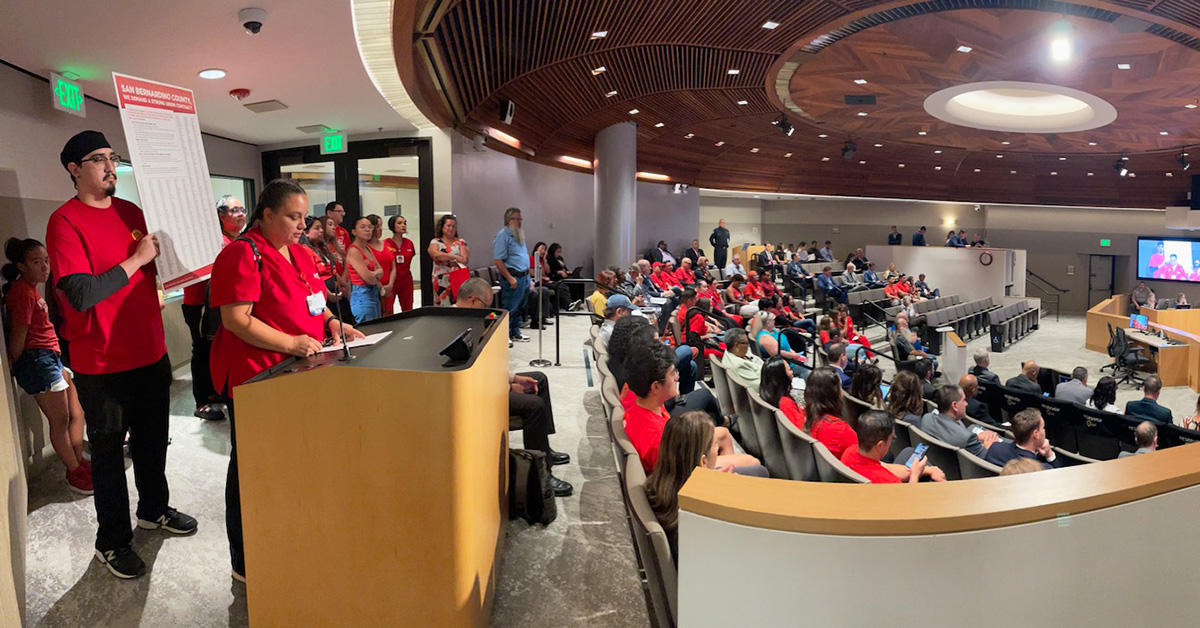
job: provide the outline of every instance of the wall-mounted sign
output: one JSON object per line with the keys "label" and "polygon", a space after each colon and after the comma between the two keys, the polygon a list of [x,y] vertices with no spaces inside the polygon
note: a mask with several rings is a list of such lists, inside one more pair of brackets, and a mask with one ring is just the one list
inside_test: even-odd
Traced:
{"label": "wall-mounted sign", "polygon": [[78,83],[52,72],[50,82],[52,93],[52,103],[55,109],[81,117],[86,117],[85,100],[82,88]]}
{"label": "wall-mounted sign", "polygon": [[339,133],[326,135],[322,138],[320,154],[324,155],[331,154],[343,153],[347,152],[346,135]]}

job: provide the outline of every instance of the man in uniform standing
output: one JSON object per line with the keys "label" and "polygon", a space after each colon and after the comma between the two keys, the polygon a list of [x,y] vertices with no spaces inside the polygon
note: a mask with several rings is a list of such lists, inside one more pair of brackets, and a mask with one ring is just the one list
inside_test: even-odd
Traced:
{"label": "man in uniform standing", "polygon": [[720,219],[719,224],[710,235],[709,242],[714,251],[713,261],[717,268],[725,268],[730,237],[730,232],[726,227],[726,223],[725,219]]}
{"label": "man in uniform standing", "polygon": [[98,522],[95,555],[117,578],[135,578],[145,574],[145,564],[131,547],[132,538],[123,451],[127,431],[139,501],[136,511],[139,529],[161,529],[176,535],[196,532],[197,520],[170,507],[165,467],[168,438],[171,375],[156,284],[156,268],[153,262],[159,252],[155,236],[148,233],[143,213],[136,205],[115,197],[116,168],[120,161],[101,132],[86,130],[69,139],[59,156],[78,193],[54,212],[47,227],[47,244],[56,288],[62,292],[68,307],[63,308],[71,344],[71,358],[92,452],[94,499]]}

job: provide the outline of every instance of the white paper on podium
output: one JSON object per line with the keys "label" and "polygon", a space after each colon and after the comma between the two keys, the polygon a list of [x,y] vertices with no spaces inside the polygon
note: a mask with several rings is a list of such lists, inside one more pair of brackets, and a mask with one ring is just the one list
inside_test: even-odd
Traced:
{"label": "white paper on podium", "polygon": [[157,236],[161,252],[156,261],[158,276],[166,290],[177,289],[205,279],[210,275],[213,262],[221,248],[220,226],[216,216],[211,182],[192,92],[183,88],[120,74],[113,72],[120,114],[148,229]]}
{"label": "white paper on podium", "polygon": [[[365,336],[364,338],[346,343],[346,347],[351,349],[364,346],[368,346],[376,344],[390,335],[393,331],[387,331]],[[324,353],[344,350],[341,342],[336,344],[322,348],[318,353]]]}

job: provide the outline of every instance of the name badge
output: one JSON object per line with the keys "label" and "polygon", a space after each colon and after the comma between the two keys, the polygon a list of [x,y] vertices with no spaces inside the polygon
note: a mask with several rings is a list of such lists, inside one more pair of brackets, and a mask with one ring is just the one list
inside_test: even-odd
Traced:
{"label": "name badge", "polygon": [[323,291],[311,294],[306,297],[306,302],[310,316],[315,316],[320,315],[326,309],[326,299]]}
{"label": "name badge", "polygon": [[403,264],[405,263],[405,259],[403,254],[397,254],[396,257],[396,263],[399,264]]}

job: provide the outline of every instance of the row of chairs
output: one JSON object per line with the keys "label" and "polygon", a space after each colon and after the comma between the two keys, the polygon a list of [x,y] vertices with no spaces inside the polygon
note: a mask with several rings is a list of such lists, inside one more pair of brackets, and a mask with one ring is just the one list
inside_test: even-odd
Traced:
{"label": "row of chairs", "polygon": [[[978,399],[987,405],[992,419],[997,423],[1007,422],[1018,412],[1027,408],[1037,408],[1043,416],[1047,437],[1057,449],[1091,460],[1107,460],[1117,458],[1122,451],[1135,451],[1137,447],[1134,432],[1143,419],[1099,410],[1053,398],[986,383],[980,381]],[[1166,448],[1200,441],[1200,432],[1171,424],[1159,426],[1159,448]]]}
{"label": "row of chairs", "polygon": [[1025,300],[992,311],[987,314],[990,327],[991,347],[992,352],[1002,352],[1009,346],[1039,328],[1039,309],[1032,306]]}
{"label": "row of chairs", "polygon": [[620,392],[610,369],[606,350],[598,340],[598,325],[591,328],[591,347],[595,357],[602,403],[631,535],[640,578],[650,614],[656,625],[664,628],[676,626],[677,610],[677,571],[672,558],[667,534],[655,515],[645,492],[646,476],[639,457],[624,428],[624,412],[620,402]]}
{"label": "row of chairs", "polygon": [[[926,315],[927,329],[932,333],[936,333],[937,328],[950,325],[961,338],[968,339],[981,335],[987,330],[986,322],[991,312],[997,308],[991,297],[964,303],[956,303],[943,308],[929,311]],[[958,298],[956,294],[954,299]]]}

